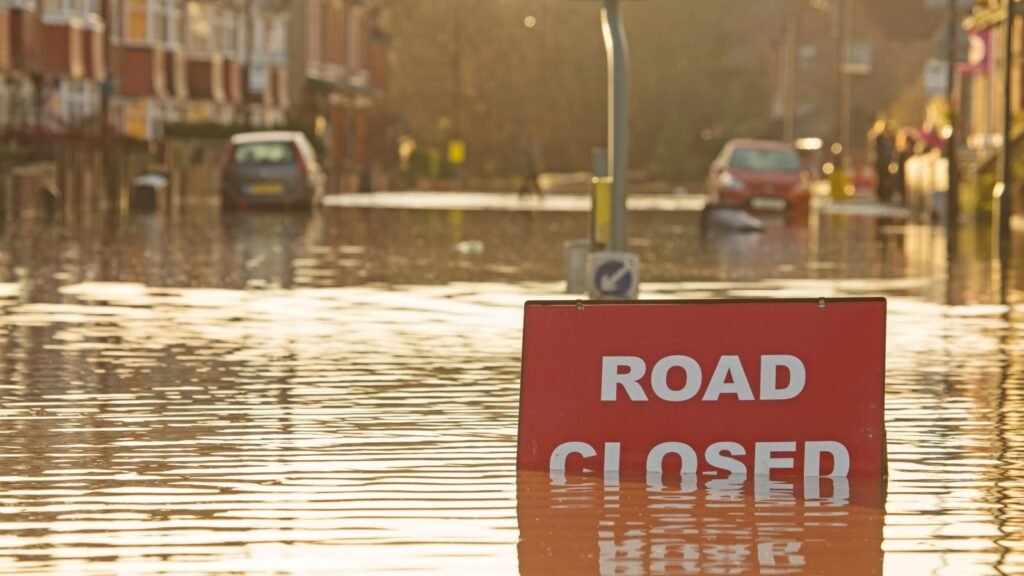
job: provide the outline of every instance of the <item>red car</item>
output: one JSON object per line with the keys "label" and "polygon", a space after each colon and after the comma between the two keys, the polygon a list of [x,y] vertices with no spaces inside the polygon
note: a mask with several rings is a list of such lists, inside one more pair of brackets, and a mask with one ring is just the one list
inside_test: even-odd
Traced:
{"label": "red car", "polygon": [[737,139],[727,143],[718,157],[710,167],[707,184],[710,204],[735,207],[761,212],[796,212],[808,210],[810,196],[809,180],[804,170],[795,147],[783,142],[745,139]]}

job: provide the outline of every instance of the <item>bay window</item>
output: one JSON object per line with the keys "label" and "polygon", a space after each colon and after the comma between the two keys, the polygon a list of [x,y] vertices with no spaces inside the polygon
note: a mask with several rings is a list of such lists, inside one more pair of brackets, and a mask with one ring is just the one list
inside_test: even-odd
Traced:
{"label": "bay window", "polygon": [[73,18],[81,19],[81,24],[87,26],[94,22],[100,22],[100,0],[41,0],[40,8],[42,9],[41,18],[44,24],[53,24],[60,25],[67,24]]}
{"label": "bay window", "polygon": [[182,43],[182,12],[180,4],[175,0],[165,0],[164,14],[166,25],[165,43],[168,48],[180,48]]}
{"label": "bay window", "polygon": [[187,49],[191,52],[199,54],[211,54],[216,51],[214,21],[211,7],[192,1],[187,4],[188,22],[186,39],[187,43]]}
{"label": "bay window", "polygon": [[149,0],[123,0],[124,14],[123,41],[130,43],[150,43],[150,31]]}
{"label": "bay window", "polygon": [[237,28],[236,15],[231,9],[224,9],[220,17],[221,29],[221,52],[224,56],[229,57],[235,56],[238,47]]}

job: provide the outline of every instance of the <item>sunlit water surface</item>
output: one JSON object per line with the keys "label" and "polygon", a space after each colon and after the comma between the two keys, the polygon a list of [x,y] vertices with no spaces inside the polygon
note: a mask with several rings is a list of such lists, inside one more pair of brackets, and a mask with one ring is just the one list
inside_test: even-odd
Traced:
{"label": "sunlit water surface", "polygon": [[6,227],[0,249],[0,572],[28,574],[244,573],[439,574],[1007,574],[1024,572],[1024,454],[1020,314],[1014,307],[993,304],[999,291],[982,234],[964,239],[963,256],[948,282],[943,239],[931,229],[853,216],[813,217],[807,226],[774,227],[761,236],[700,235],[696,213],[644,213],[633,216],[633,248],[643,255],[646,298],[789,297],[888,295],[887,424],[891,473],[887,482],[635,482],[516,474],[515,455],[522,306],[527,299],[563,298],[562,242],[586,235],[586,218],[573,213],[416,211],[346,208],[307,215],[262,213],[224,218],[208,213],[62,226],[37,223]]}

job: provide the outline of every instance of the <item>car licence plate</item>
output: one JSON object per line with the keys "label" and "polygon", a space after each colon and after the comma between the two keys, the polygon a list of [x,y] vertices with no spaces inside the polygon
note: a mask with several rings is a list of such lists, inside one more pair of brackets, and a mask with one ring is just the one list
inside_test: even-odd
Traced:
{"label": "car licence plate", "polygon": [[283,191],[283,185],[280,183],[261,183],[259,184],[254,184],[249,186],[248,189],[249,194],[262,196],[267,195],[280,195]]}
{"label": "car licence plate", "polygon": [[781,198],[761,197],[755,197],[750,200],[750,207],[755,210],[778,211],[784,211],[787,207],[787,201]]}

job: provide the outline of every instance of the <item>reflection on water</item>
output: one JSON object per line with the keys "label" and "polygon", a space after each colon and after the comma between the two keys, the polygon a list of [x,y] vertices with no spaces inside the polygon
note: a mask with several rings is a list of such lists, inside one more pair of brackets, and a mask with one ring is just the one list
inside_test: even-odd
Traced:
{"label": "reflection on water", "polygon": [[257,573],[303,571],[400,572],[431,566],[448,574],[462,562],[477,567],[514,565],[514,485],[507,470],[515,451],[518,310],[495,285],[459,286],[419,289],[230,290],[150,288],[135,284],[81,283],[60,288],[60,302],[24,302],[9,284],[2,318],[4,383],[0,392],[0,570],[56,573],[152,570],[211,572],[242,570]]}
{"label": "reflection on water", "polygon": [[518,483],[518,515],[521,538],[519,545],[520,572],[523,576],[550,574],[620,576],[679,574],[827,574],[869,575],[882,573],[883,499],[881,481],[809,479],[796,483],[770,481],[762,476],[752,480],[743,477],[712,479],[685,477],[678,482],[607,482],[600,479],[548,479],[544,474],[520,473]]}
{"label": "reflection on water", "polygon": [[[0,280],[30,282],[37,297],[53,297],[52,287],[59,283],[100,280],[139,282],[154,286],[225,288],[331,287],[373,284],[437,284],[449,282],[524,281],[558,282],[564,280],[563,243],[588,236],[588,217],[583,213],[534,211],[386,210],[351,208],[302,213],[257,212],[226,215],[199,211],[173,219],[154,215],[90,224],[90,228],[68,230],[36,223],[10,224],[5,231],[0,263]],[[701,233],[699,212],[658,212],[631,214],[631,249],[641,254],[645,281],[657,282],[786,279],[906,278],[927,279],[936,284],[927,290],[946,290],[943,280],[947,268],[941,231],[882,219],[837,215],[814,215],[805,223],[770,227],[761,234]],[[969,256],[958,273],[958,298],[968,302],[990,297],[991,268],[987,260],[987,234],[983,232],[961,240]],[[476,247],[472,250],[455,249],[466,240]]]}
{"label": "reflection on water", "polygon": [[59,228],[35,222],[6,226],[0,249],[0,573],[272,573],[473,574],[650,573],[1007,574],[1024,572],[1024,437],[1020,433],[1024,408],[1019,307],[987,304],[996,292],[982,234],[964,236],[957,275],[947,283],[943,238],[929,228],[846,215],[815,216],[806,226],[773,227],[761,236],[700,235],[695,213],[641,212],[631,218],[634,246],[644,256],[645,294],[660,298],[889,295],[887,402],[890,477],[884,486],[777,486],[607,484],[598,480],[517,476],[514,470],[522,304],[526,299],[560,297],[563,241],[586,235],[586,218],[575,213],[410,211],[351,208],[303,214],[254,213],[221,220],[218,213],[102,221]]}

